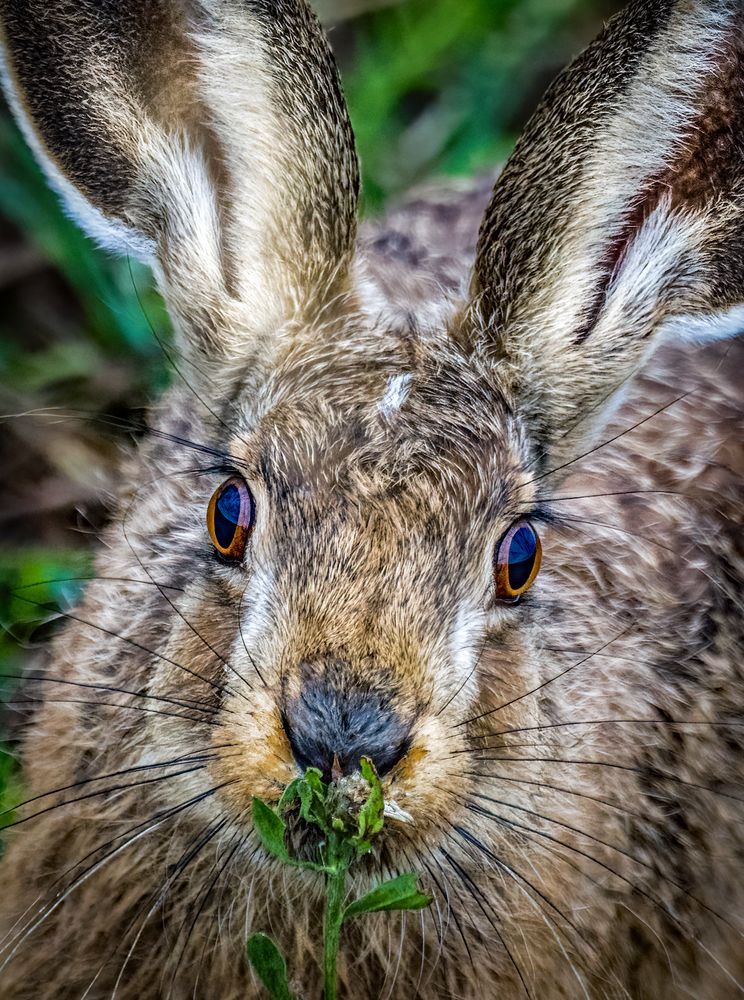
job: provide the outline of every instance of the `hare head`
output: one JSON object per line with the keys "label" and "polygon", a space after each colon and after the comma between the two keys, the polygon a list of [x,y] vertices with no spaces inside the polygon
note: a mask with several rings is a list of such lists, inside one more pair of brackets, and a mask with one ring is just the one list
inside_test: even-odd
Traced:
{"label": "hare head", "polygon": [[[634,1],[554,84],[495,184],[469,281],[436,303],[388,303],[357,240],[359,173],[352,132],[330,49],[305,0],[0,0],[7,92],[26,136],[76,219],[103,246],[150,263],[173,320],[175,382],[130,467],[132,487],[123,498],[72,639],[57,654],[71,676],[136,688],[170,711],[54,723],[74,771],[84,752],[151,763],[209,750],[206,767],[149,791],[167,809],[203,794],[187,816],[192,823],[226,822],[236,837],[232,871],[272,873],[251,836],[250,797],[275,800],[298,771],[317,766],[330,781],[355,772],[363,755],[372,758],[399,813],[386,828],[381,856],[390,867],[410,867],[445,851],[467,892],[484,873],[468,852],[476,840],[493,856],[518,835],[513,824],[476,826],[469,844],[450,844],[477,785],[482,734],[564,718],[572,693],[536,697],[557,666],[550,647],[612,639],[571,623],[566,607],[598,601],[589,554],[550,542],[555,486],[588,449],[630,380],[662,340],[725,338],[744,328],[744,20],[739,2]],[[615,633],[630,623],[631,607],[613,606]],[[508,951],[492,961],[506,984],[513,971]]]}

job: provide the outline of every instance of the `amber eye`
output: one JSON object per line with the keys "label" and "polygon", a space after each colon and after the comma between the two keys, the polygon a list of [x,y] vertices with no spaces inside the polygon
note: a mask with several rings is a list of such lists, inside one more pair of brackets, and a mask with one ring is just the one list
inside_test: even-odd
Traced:
{"label": "amber eye", "polygon": [[494,557],[494,571],[498,600],[515,601],[531,587],[539,572],[542,558],[542,549],[539,537],[529,520],[521,519],[515,523],[503,537],[497,546]]}
{"label": "amber eye", "polygon": [[241,477],[234,476],[222,484],[216,491],[210,501],[207,514],[207,523],[212,543],[219,554],[225,559],[239,561],[243,559],[247,543],[254,525],[255,517],[255,502],[249,488]]}

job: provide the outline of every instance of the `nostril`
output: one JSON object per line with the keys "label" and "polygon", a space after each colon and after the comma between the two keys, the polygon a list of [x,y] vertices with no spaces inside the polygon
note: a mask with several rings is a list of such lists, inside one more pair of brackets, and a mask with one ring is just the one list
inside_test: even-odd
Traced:
{"label": "nostril", "polygon": [[375,692],[354,690],[342,690],[321,681],[313,681],[305,685],[300,695],[286,704],[281,718],[296,762],[302,770],[313,767],[318,769],[327,783],[337,776],[337,769],[346,776],[358,769],[361,757],[370,757],[380,775],[386,774],[406,755],[411,745],[411,727],[391,706],[388,699]]}

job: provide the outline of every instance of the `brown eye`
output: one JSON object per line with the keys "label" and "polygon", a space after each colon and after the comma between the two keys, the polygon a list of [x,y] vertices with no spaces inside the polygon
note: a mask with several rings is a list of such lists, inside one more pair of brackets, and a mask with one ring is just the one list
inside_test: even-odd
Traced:
{"label": "brown eye", "polygon": [[494,557],[494,571],[498,600],[515,601],[531,587],[539,572],[542,558],[542,548],[539,536],[529,521],[522,519],[514,524],[499,542]]}
{"label": "brown eye", "polygon": [[212,542],[216,550],[223,558],[234,561],[241,561],[244,557],[246,546],[255,522],[255,502],[249,488],[241,477],[234,476],[222,484],[216,491],[210,501],[207,513],[207,524]]}

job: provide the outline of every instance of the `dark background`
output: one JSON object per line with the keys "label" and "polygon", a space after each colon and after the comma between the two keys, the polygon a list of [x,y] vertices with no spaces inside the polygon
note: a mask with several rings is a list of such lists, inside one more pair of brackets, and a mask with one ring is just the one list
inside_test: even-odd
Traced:
{"label": "dark background", "polygon": [[[0,560],[0,674],[20,673],[38,645],[59,625],[54,615],[30,603],[65,605],[74,599],[90,567],[96,532],[105,519],[106,496],[115,488],[118,456],[130,436],[112,426],[108,417],[140,422],[148,402],[168,383],[168,371],[155,335],[168,337],[167,319],[145,271],[100,253],[64,216],[4,109],[0,107]],[[622,4],[604,0],[317,0],[317,9],[329,28],[339,61],[363,165],[365,214],[373,214],[413,185],[432,176],[474,174],[504,159],[551,78],[598,32],[603,20]],[[21,789],[14,755],[18,710],[7,705],[0,715],[0,811],[17,802]],[[11,700],[16,681],[0,677],[0,699]]]}

